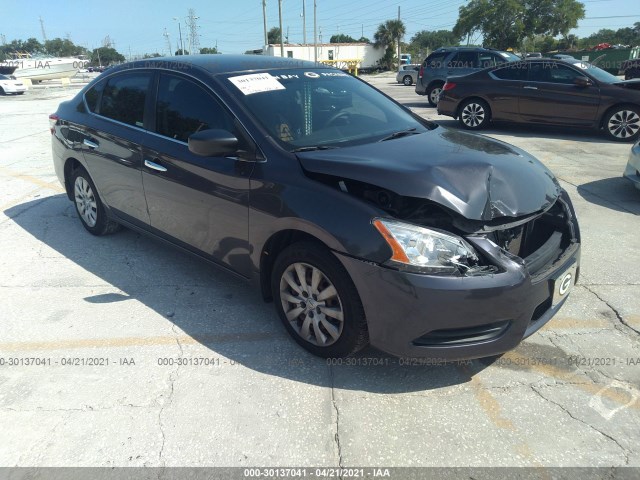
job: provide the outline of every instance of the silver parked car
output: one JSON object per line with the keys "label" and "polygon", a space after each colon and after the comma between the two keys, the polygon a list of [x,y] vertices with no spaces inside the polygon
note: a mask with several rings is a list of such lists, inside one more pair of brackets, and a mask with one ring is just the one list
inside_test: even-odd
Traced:
{"label": "silver parked car", "polygon": [[420,66],[413,64],[407,65],[402,65],[396,76],[396,81],[405,85],[410,86],[416,82],[418,73]]}
{"label": "silver parked car", "polygon": [[626,168],[624,173],[624,177],[630,180],[634,184],[636,188],[640,189],[640,140],[632,148]]}

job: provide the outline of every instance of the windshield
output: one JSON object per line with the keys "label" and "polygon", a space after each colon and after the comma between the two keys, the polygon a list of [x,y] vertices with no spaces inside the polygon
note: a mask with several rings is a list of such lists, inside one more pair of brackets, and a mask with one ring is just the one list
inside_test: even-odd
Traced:
{"label": "windshield", "polygon": [[244,104],[254,117],[286,150],[293,151],[308,148],[332,148],[367,143],[400,137],[402,133],[413,134],[426,132],[428,128],[392,101],[364,83],[341,71],[330,69],[307,69],[277,70],[255,74],[229,75],[225,79],[231,92]]}
{"label": "windshield", "polygon": [[596,66],[587,62],[577,62],[572,65],[585,71],[597,80],[606,83],[616,83],[622,81],[615,76]]}
{"label": "windshield", "polygon": [[507,61],[511,62],[518,61],[522,60],[522,58],[510,52],[502,51],[498,52],[497,53],[501,56]]}

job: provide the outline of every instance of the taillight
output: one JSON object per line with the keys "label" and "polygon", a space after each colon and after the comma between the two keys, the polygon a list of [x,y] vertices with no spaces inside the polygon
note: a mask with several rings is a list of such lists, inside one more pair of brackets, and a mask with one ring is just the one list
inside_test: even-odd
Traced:
{"label": "taillight", "polygon": [[54,134],[55,130],[55,126],[59,118],[56,114],[50,114],[49,116],[49,120],[50,130],[51,134]]}
{"label": "taillight", "polygon": [[456,84],[451,82],[446,82],[444,85],[442,90],[445,91],[447,91],[455,88],[456,86]]}
{"label": "taillight", "polygon": [[418,76],[420,77],[418,78],[422,78],[424,75],[424,66],[423,64],[420,68]]}

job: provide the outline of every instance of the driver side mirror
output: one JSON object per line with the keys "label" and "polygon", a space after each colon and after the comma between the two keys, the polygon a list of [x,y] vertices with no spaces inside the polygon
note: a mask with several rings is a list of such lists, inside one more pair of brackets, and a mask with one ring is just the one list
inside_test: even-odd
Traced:
{"label": "driver side mirror", "polygon": [[229,131],[218,129],[211,129],[193,133],[188,139],[188,148],[190,152],[196,155],[207,157],[222,157],[236,154],[238,150],[238,139]]}
{"label": "driver side mirror", "polygon": [[589,78],[582,76],[580,77],[575,78],[574,83],[576,86],[581,87],[587,87],[592,85],[593,84]]}

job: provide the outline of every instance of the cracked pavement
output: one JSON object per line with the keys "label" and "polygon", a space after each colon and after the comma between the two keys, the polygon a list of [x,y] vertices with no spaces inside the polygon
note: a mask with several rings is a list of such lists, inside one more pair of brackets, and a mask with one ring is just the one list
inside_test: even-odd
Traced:
{"label": "cracked pavement", "polygon": [[[47,116],[76,90],[34,89],[22,97],[0,97],[0,175],[3,187],[0,193],[0,295],[3,300],[0,327],[0,445],[0,466],[344,466],[523,466],[540,467],[573,466],[604,467],[640,466],[640,193],[621,178],[631,145],[612,143],[594,133],[511,126],[492,127],[486,134],[526,149],[551,168],[572,197],[583,232],[581,279],[557,317],[515,350],[496,360],[443,365],[409,365],[369,349],[352,359],[331,365],[304,352],[287,336],[274,311],[249,285],[168,247],[127,230],[101,239],[85,233],[55,177],[51,158]],[[438,116],[412,88],[393,84],[392,76],[367,77],[371,83],[424,116],[456,129],[454,120]]]}

